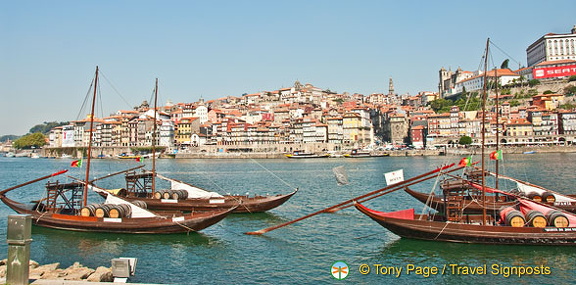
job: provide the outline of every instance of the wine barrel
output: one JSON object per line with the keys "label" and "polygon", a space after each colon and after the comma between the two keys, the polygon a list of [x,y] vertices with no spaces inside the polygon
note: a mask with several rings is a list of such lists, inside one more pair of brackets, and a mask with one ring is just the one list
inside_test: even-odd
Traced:
{"label": "wine barrel", "polygon": [[163,199],[171,199],[172,197],[172,190],[164,190],[162,196]]}
{"label": "wine barrel", "polygon": [[187,199],[189,194],[188,191],[184,190],[179,190],[180,192],[180,199],[183,200]]}
{"label": "wine barrel", "polygon": [[553,193],[548,192],[544,192],[542,195],[542,201],[548,203],[553,203],[557,200],[556,199]]}
{"label": "wine barrel", "polygon": [[542,202],[542,196],[539,194],[535,192],[532,192],[527,195],[527,196],[534,201],[538,202]]}
{"label": "wine barrel", "polygon": [[110,205],[109,216],[109,217],[114,218],[120,218],[129,217],[131,214],[131,208],[129,205],[123,204],[117,204],[115,205]]}
{"label": "wine barrel", "polygon": [[178,200],[180,199],[180,190],[170,190],[171,194],[171,199]]}
{"label": "wine barrel", "polygon": [[570,226],[569,225],[569,221],[567,217],[561,211],[555,210],[551,210],[553,211],[548,212],[546,216],[548,221],[548,225],[550,226],[557,227],[561,228]]}
{"label": "wine barrel", "polygon": [[102,204],[97,206],[95,210],[95,216],[101,218],[105,217],[109,217],[109,212],[111,208],[111,205],[107,204]]}
{"label": "wine barrel", "polygon": [[529,226],[543,228],[547,226],[547,220],[543,213],[539,211],[535,210],[531,210],[526,213],[526,217],[527,223]]}
{"label": "wine barrel", "polygon": [[80,215],[84,217],[94,216],[95,214],[95,212],[96,208],[100,205],[96,204],[91,204],[81,208],[80,211]]}
{"label": "wine barrel", "polygon": [[505,225],[515,227],[524,227],[525,223],[525,219],[521,212],[517,210],[512,207],[504,207],[504,208],[500,210],[500,216]]}
{"label": "wine barrel", "polygon": [[133,201],[132,204],[134,204],[134,205],[144,209],[148,208],[147,207],[147,206],[146,202],[139,200],[135,200],[137,201]]}
{"label": "wine barrel", "polygon": [[156,192],[155,190],[154,197],[156,199],[163,199],[164,191],[165,190],[157,190]]}

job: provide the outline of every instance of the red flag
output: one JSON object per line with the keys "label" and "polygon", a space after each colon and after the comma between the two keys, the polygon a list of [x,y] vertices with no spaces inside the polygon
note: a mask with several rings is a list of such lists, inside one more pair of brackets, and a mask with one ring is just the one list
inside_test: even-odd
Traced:
{"label": "red flag", "polygon": [[465,157],[461,159],[458,165],[462,167],[469,166],[473,165],[472,164],[471,161],[471,157]]}
{"label": "red flag", "polygon": [[82,159],[78,159],[80,160],[75,160],[71,162],[71,167],[81,167],[82,165]]}
{"label": "red flag", "polygon": [[494,151],[490,153],[489,158],[492,160],[501,160],[502,158],[502,150],[497,150],[499,151]]}

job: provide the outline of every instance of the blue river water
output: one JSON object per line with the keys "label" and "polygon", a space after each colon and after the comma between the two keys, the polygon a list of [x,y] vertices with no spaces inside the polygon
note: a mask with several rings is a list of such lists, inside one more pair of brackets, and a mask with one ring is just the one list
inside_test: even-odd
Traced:
{"label": "blue river water", "polygon": [[[284,205],[266,213],[252,214],[233,214],[217,224],[197,233],[169,235],[127,235],[72,232],[33,227],[31,258],[42,264],[59,262],[62,269],[77,261],[88,267],[110,266],[110,259],[118,257],[138,257],[136,274],[129,282],[172,284],[341,284],[345,283],[374,284],[460,284],[467,282],[478,284],[572,284],[576,278],[576,247],[471,245],[401,239],[352,208],[329,214],[322,214],[259,236],[244,235],[249,231],[253,231],[291,220],[366,193],[386,186],[383,173],[403,168],[405,179],[413,177],[447,163],[458,163],[460,156],[439,157],[383,157],[379,158],[290,160],[286,159],[251,160],[158,160],[156,169],[164,175],[224,194],[272,194],[287,193],[298,187],[300,191]],[[574,193],[576,154],[533,154],[529,155],[507,155],[502,163],[501,173],[564,193]],[[71,160],[54,159],[0,158],[0,190],[67,168],[71,176],[84,177],[83,169],[69,167]],[[423,206],[401,190],[370,201],[366,205],[378,210],[389,211],[411,208],[421,211]],[[91,178],[140,165],[136,161],[113,160],[94,160]],[[44,195],[44,181],[11,191],[8,196],[19,201],[32,201]],[[333,278],[330,267],[338,261],[348,264],[348,275],[343,281]],[[331,168],[344,165],[351,184],[338,186]],[[0,208],[0,238],[6,238],[6,221],[12,210],[2,204]],[[120,175],[100,182],[99,186],[111,188],[125,187]],[[435,181],[431,180],[411,188],[430,192]],[[0,242],[0,258],[6,258],[8,244]],[[91,194],[90,201],[99,202],[99,198]],[[145,161],[147,168],[151,167],[151,161]],[[59,176],[60,181],[68,181],[66,177]]]}

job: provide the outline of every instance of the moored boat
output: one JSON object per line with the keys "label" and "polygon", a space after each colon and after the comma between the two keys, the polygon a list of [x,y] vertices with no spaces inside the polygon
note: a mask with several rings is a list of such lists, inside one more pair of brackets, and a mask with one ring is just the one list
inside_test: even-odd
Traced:
{"label": "moored boat", "polygon": [[298,159],[315,158],[325,158],[330,157],[330,154],[326,153],[319,153],[321,154],[315,153],[309,153],[301,151],[294,151],[290,154],[286,154],[284,155],[288,158]]}

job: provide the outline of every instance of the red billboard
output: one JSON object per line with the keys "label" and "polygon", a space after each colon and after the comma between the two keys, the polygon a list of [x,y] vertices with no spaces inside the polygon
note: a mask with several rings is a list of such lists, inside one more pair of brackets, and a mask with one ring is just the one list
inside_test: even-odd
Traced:
{"label": "red billboard", "polygon": [[567,65],[565,66],[548,67],[540,68],[534,68],[533,71],[533,78],[536,79],[545,78],[560,77],[576,75],[576,65]]}

